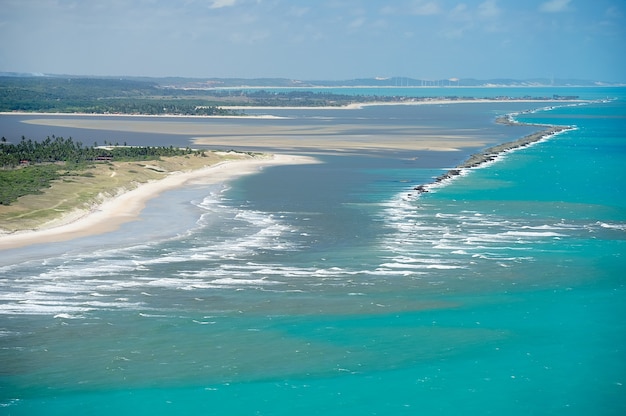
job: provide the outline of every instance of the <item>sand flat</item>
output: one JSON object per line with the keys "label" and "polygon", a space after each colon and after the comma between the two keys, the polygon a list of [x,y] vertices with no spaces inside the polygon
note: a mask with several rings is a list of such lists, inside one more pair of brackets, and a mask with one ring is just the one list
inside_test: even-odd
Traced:
{"label": "sand flat", "polygon": [[142,133],[171,134],[191,137],[194,144],[222,148],[232,147],[262,149],[273,152],[283,152],[295,149],[306,152],[317,152],[321,150],[345,151],[394,149],[399,150],[418,150],[453,151],[463,148],[473,148],[485,146],[487,142],[476,137],[473,131],[460,131],[455,134],[442,134],[440,128],[425,125],[411,126],[395,126],[367,125],[367,134],[362,134],[364,125],[354,124],[337,124],[330,126],[323,126],[305,123],[296,125],[270,125],[254,126],[242,124],[234,120],[222,123],[204,123],[179,121],[175,122],[159,119],[146,120],[130,117],[123,120],[116,120],[109,117],[86,118],[82,117],[52,117],[27,120],[24,123],[49,126]]}

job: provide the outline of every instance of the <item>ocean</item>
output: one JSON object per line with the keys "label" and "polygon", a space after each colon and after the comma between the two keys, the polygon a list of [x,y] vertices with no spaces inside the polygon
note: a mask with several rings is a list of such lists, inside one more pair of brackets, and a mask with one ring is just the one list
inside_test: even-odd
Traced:
{"label": "ocean", "polygon": [[[260,128],[277,124],[362,125],[358,134],[380,141],[413,128],[483,140],[485,145],[448,152],[383,149],[350,151],[300,150],[321,160],[321,164],[272,167],[226,184],[188,187],[168,192],[149,202],[140,219],[111,233],[65,242],[4,251],[0,257],[0,415],[118,414],[301,415],[486,415],[621,415],[626,413],[626,168],[626,91],[622,88],[572,88],[545,92],[605,101],[574,105],[563,103],[505,103],[367,107],[361,110],[277,110],[271,113],[288,118],[239,121]],[[487,145],[516,140],[539,127],[497,125],[494,118],[511,112],[524,123],[569,125],[575,128],[509,153],[418,195],[413,186],[427,184]],[[111,134],[132,144],[145,143],[152,135],[128,132],[49,127],[20,123],[29,116],[0,116],[6,136],[69,135],[89,143]],[[524,96],[525,89],[472,90],[474,96]],[[165,144],[184,145],[191,137],[165,134],[154,139]],[[436,90],[411,89],[422,94],[449,95]]]}

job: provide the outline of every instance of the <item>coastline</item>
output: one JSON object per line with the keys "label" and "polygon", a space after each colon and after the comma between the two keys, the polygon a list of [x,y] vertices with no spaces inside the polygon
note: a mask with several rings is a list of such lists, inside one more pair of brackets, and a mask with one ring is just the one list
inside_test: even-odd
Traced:
{"label": "coastline", "polygon": [[165,191],[181,187],[189,183],[214,184],[230,181],[241,176],[255,173],[266,167],[287,164],[300,164],[319,163],[314,159],[309,157],[280,154],[269,157],[261,158],[227,160],[202,168],[184,172],[173,173],[162,179],[144,183],[134,189],[125,191],[100,203],[88,210],[77,209],[39,229],[18,231],[12,233],[0,234],[0,250],[13,249],[41,243],[48,243],[65,241],[81,237],[102,234],[116,230],[123,224],[137,219],[145,206],[146,202],[156,197]]}
{"label": "coastline", "polygon": [[[89,117],[128,117],[132,118],[136,117],[147,118],[196,118],[219,119],[230,119],[253,118],[258,118],[262,119],[267,118],[273,119],[282,117],[267,115],[249,115],[245,114],[237,115],[198,115],[176,114],[138,114],[116,113],[103,113],[65,112],[39,112],[17,111],[4,112],[0,111],[0,116],[4,115],[31,116],[66,116]],[[337,107],[329,107],[333,109]],[[246,107],[251,109],[251,107]]]}
{"label": "coastline", "polygon": [[[500,99],[485,99],[481,98],[471,99],[460,99],[422,98],[420,99],[411,99],[400,101],[374,101],[370,102],[354,103],[338,106],[241,106],[221,106],[221,108],[228,110],[244,110],[248,109],[253,110],[279,110],[283,109],[288,110],[309,110],[313,109],[322,110],[358,110],[366,107],[379,106],[416,105],[438,105],[453,104],[510,103],[579,103],[589,101],[580,99],[565,100],[553,99],[516,99],[512,98]],[[244,118],[249,115],[243,115]]]}
{"label": "coastline", "polygon": [[502,154],[525,147],[566,131],[576,129],[571,126],[548,125],[528,123],[522,123],[515,121],[513,117],[516,113],[512,113],[497,118],[495,122],[500,124],[520,126],[528,126],[543,127],[543,130],[527,135],[519,139],[512,141],[489,147],[477,153],[470,155],[470,157],[460,164],[434,179],[434,181],[428,184],[414,186],[413,190],[417,191],[417,195],[430,192],[432,186],[451,179],[462,174],[465,170],[476,168],[495,160]]}
{"label": "coastline", "polygon": [[[217,183],[227,181],[245,174],[253,173],[265,166],[284,164],[316,163],[315,159],[302,156],[292,156],[284,154],[275,154],[272,158],[225,161],[203,168],[181,173],[173,173],[162,179],[142,184],[138,188],[130,190],[126,189],[121,193],[102,202],[89,209],[75,209],[43,227],[0,234],[0,250],[16,248],[38,243],[64,241],[84,236],[101,234],[115,230],[122,224],[136,219],[147,201],[157,196],[164,191],[182,186],[186,183],[199,180],[205,183]],[[497,118],[496,123],[541,127],[545,129],[510,142],[490,147],[469,157],[466,161],[436,178],[433,183],[426,185],[419,185],[413,188],[419,194],[429,191],[431,186],[459,175],[465,170],[477,167],[495,159],[499,154],[534,143],[549,136],[573,128],[568,126],[554,126],[520,123],[513,120],[513,113]],[[464,146],[480,146],[480,142],[454,141],[442,142],[440,136],[426,141],[422,138],[420,146],[411,145],[412,149],[455,151]],[[507,102],[504,100],[431,100],[415,102],[393,103],[365,103],[365,105],[406,105],[495,102]],[[343,148],[362,148],[364,144],[357,142],[345,142]],[[284,147],[284,143],[273,143],[274,149]],[[51,115],[80,115],[76,114],[47,113]],[[196,143],[205,144],[201,138],[196,137]],[[402,147],[397,143],[393,143],[393,148]],[[126,115],[130,117],[146,117],[138,115]],[[94,114],[81,114],[87,117]],[[44,114],[42,113],[23,113],[27,114]],[[386,147],[392,143],[385,143]],[[152,116],[156,118],[165,116]],[[515,102],[521,100],[509,100]],[[528,100],[534,102],[538,100]]]}
{"label": "coastline", "polygon": [[[576,104],[591,101],[583,99],[560,99],[538,98],[534,99],[522,98],[518,99],[509,97],[500,99],[487,98],[459,99],[433,98],[426,97],[422,98],[410,98],[406,100],[388,101],[355,102],[349,104],[333,106],[267,106],[225,105],[219,107],[226,110],[346,110],[357,110],[365,107],[376,106],[419,105],[427,105],[499,103],[563,103]],[[283,118],[278,116],[241,114],[237,115],[194,115],[169,113],[159,114],[137,114],[115,113],[51,112],[5,111],[0,113],[2,115],[82,116],[123,117],[140,117],[153,118],[166,117],[195,118],[235,119],[244,118]]]}

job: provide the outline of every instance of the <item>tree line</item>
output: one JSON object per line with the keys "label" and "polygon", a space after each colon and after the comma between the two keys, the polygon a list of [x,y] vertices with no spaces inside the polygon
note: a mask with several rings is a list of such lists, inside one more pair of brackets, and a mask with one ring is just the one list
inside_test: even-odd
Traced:
{"label": "tree line", "polygon": [[186,148],[167,147],[163,146],[156,147],[150,146],[136,147],[109,143],[109,146],[100,146],[96,143],[90,146],[86,146],[82,143],[69,138],[57,137],[53,136],[39,142],[23,137],[18,143],[10,143],[3,136],[0,140],[0,168],[13,168],[22,165],[63,162],[74,164],[78,164],[100,160],[117,160],[121,161],[154,159],[165,156],[204,155],[203,151]]}
{"label": "tree line", "polygon": [[85,146],[80,142],[76,142],[69,138],[51,136],[40,142],[23,137],[18,143],[9,143],[3,136],[0,140],[0,205],[8,205],[15,201],[21,196],[40,193],[43,188],[49,187],[51,182],[58,179],[75,176],[94,176],[87,170],[97,162],[104,163],[114,160],[118,161],[153,160],[168,156],[182,156],[187,155],[206,156],[203,150],[194,150],[190,148],[160,147],[141,147],[106,145],[100,147],[96,142],[91,146]]}
{"label": "tree line", "polygon": [[46,77],[0,77],[0,111],[9,112],[17,111],[38,112],[86,113],[103,114],[141,114],[158,115],[165,114],[188,115],[236,115],[240,113],[218,107],[218,103],[214,101],[215,97],[199,95],[195,92],[162,88],[153,82],[121,79],[64,78]]}

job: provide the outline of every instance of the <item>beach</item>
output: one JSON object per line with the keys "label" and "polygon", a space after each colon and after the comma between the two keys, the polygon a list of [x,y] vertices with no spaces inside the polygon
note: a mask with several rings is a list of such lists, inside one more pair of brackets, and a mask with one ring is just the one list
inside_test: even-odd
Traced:
{"label": "beach", "polygon": [[107,197],[103,202],[97,203],[90,210],[76,209],[54,220],[35,230],[23,230],[8,234],[0,234],[0,249],[11,249],[35,244],[59,242],[90,235],[97,235],[115,230],[122,224],[136,219],[147,201],[158,196],[163,192],[192,183],[214,184],[229,181],[243,175],[252,174],[265,167],[286,164],[317,163],[314,159],[302,156],[284,155],[273,155],[264,157],[226,160],[210,166],[185,172],[179,172],[173,173],[162,179],[141,184],[133,190],[120,190],[119,195]]}

